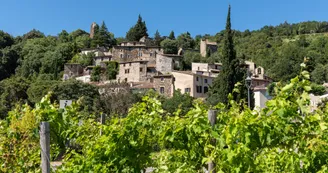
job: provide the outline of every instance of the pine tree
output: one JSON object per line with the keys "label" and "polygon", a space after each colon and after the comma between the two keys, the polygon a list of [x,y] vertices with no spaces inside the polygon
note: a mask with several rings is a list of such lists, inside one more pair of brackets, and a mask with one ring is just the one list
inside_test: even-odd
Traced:
{"label": "pine tree", "polygon": [[163,39],[157,29],[156,32],[154,35],[154,41],[156,46],[160,46],[161,41],[163,41]]}
{"label": "pine tree", "polygon": [[142,18],[139,14],[138,19],[138,20],[135,26],[131,27],[129,31],[128,31],[126,35],[126,39],[130,41],[138,41],[143,37],[145,36],[148,37],[148,33],[146,32],[148,32],[145,21],[142,21]]}
{"label": "pine tree", "polygon": [[114,35],[108,31],[107,27],[104,21],[103,21],[101,26],[100,29],[98,25],[95,26],[94,31],[94,37],[91,42],[91,47],[110,47],[114,45],[115,45],[116,41],[115,43]]}
{"label": "pine tree", "polygon": [[175,35],[174,31],[170,31],[172,32],[170,33],[168,38],[172,40],[175,40]]}
{"label": "pine tree", "polygon": [[[214,80],[209,92],[208,102],[214,105],[220,102],[227,104],[228,102],[228,94],[233,92],[234,87],[237,82],[241,82],[241,84],[244,84],[245,70],[240,68],[239,60],[236,57],[236,53],[234,47],[233,38],[233,34],[231,29],[231,25],[230,14],[231,8],[229,4],[228,13],[225,32],[224,38],[224,42],[222,56],[222,69],[218,77]],[[237,100],[241,99],[245,97],[244,90],[245,87],[242,86],[243,90],[241,95],[234,95],[234,99]]]}

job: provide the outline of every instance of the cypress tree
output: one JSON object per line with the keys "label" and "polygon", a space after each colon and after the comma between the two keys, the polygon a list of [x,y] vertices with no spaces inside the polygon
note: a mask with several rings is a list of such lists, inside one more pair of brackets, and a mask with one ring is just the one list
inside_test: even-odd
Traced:
{"label": "cypress tree", "polygon": [[170,31],[172,32],[170,33],[168,38],[172,40],[175,40],[175,35],[174,31]]}
{"label": "cypress tree", "polygon": [[[225,33],[224,38],[224,42],[222,56],[222,69],[219,74],[217,78],[215,78],[209,92],[209,96],[207,101],[213,105],[217,104],[219,102],[226,104],[228,103],[228,94],[233,92],[234,87],[237,82],[241,82],[241,84],[244,84],[243,80],[245,75],[245,70],[240,68],[239,60],[236,57],[236,53],[234,47],[233,38],[233,34],[231,28],[231,20],[230,18],[231,8],[229,4]],[[237,100],[241,99],[246,96],[244,95],[234,95],[234,99]],[[241,93],[244,93],[242,90]]]}

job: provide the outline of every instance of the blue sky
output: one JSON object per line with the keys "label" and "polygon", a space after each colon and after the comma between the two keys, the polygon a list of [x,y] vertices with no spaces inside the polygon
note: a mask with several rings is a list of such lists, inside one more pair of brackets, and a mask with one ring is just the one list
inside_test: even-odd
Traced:
{"label": "blue sky", "polygon": [[224,29],[228,5],[230,3],[232,7],[232,25],[233,29],[243,30],[248,29],[252,30],[259,29],[265,25],[277,25],[286,21],[292,23],[311,20],[323,21],[327,21],[328,17],[328,0],[270,0],[207,0],[2,0],[0,8],[0,30],[3,30],[15,36],[24,34],[34,28],[43,32],[47,35],[56,35],[64,29],[70,32],[79,28],[89,32],[91,23],[94,22],[100,23],[104,20],[110,32],[114,33],[116,37],[124,36],[130,27],[136,23],[138,14],[141,14],[147,25],[150,36],[152,37],[157,28],[162,35],[168,35],[171,30],[175,31],[176,35],[188,31],[194,36],[198,34],[214,34]]}

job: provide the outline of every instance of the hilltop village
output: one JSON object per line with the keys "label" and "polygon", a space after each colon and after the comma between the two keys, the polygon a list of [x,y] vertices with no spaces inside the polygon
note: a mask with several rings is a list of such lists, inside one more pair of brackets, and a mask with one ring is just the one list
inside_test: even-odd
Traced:
{"label": "hilltop village", "polygon": [[[67,63],[64,67],[64,71],[63,80],[74,78],[85,83],[90,83],[99,86],[111,83],[128,83],[132,90],[139,91],[152,89],[164,96],[171,97],[175,90],[180,90],[182,94],[187,93],[192,97],[205,99],[214,79],[220,73],[222,62],[207,63],[193,62],[191,66],[191,70],[180,70],[182,65],[182,60],[185,50],[180,47],[177,54],[166,54],[161,46],[153,46],[146,44],[152,40],[144,35],[139,41],[123,42],[110,48],[102,47],[82,49],[80,55],[93,55],[93,66],[86,66],[76,63]],[[252,87],[256,93],[255,96],[255,106],[263,107],[265,102],[270,97],[266,94],[267,86],[272,82],[271,78],[265,75],[265,69],[250,61],[243,61],[243,68],[250,72],[252,80]],[[205,58],[209,51],[215,53],[218,47],[216,42],[211,42],[206,39],[200,40],[200,50],[191,50],[198,51]],[[109,80],[106,76],[106,71],[111,63],[115,64],[113,67],[117,72],[116,76]],[[99,70],[99,76],[94,81],[92,76],[95,69]],[[90,38],[94,36],[93,29],[94,24],[91,25]]]}

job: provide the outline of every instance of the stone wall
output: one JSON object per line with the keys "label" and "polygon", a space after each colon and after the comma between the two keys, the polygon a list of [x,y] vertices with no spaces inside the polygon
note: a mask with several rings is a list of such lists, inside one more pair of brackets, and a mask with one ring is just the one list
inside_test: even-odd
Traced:
{"label": "stone wall", "polygon": [[113,60],[117,61],[118,62],[124,62],[135,61],[146,60],[151,62],[151,61],[155,62],[156,58],[156,54],[161,53],[163,53],[163,49],[161,49],[160,47],[156,47],[136,46],[114,46],[112,50]]}
{"label": "stone wall", "polygon": [[163,73],[161,74],[165,74],[171,72],[180,66],[182,57],[177,55],[170,55],[162,54],[158,54],[156,57],[156,67],[157,71]]}
{"label": "stone wall", "polygon": [[[159,76],[154,76],[153,80],[153,84],[155,89],[158,93],[167,97],[171,97],[173,94],[173,76],[171,75],[157,75]],[[163,88],[163,90],[160,89]]]}
{"label": "stone wall", "polygon": [[74,63],[69,63],[71,64],[65,64],[64,67],[64,80],[67,80],[71,78],[77,77],[83,75],[83,70],[84,70],[82,66],[82,65]]}
{"label": "stone wall", "polygon": [[128,82],[134,82],[147,81],[147,61],[137,61],[135,62],[130,62],[120,63],[119,66],[119,73],[117,76],[117,80],[121,82],[125,81]]}

